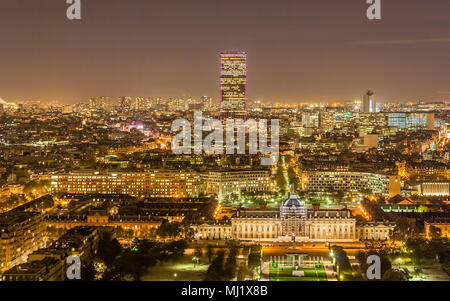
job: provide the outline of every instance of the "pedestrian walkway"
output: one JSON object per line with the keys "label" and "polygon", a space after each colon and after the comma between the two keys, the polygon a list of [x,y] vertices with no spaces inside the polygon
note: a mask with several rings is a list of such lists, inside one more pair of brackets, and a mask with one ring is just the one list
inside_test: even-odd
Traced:
{"label": "pedestrian walkway", "polygon": [[333,266],[331,261],[323,261],[324,267],[328,281],[337,281],[336,274],[334,270],[333,271]]}

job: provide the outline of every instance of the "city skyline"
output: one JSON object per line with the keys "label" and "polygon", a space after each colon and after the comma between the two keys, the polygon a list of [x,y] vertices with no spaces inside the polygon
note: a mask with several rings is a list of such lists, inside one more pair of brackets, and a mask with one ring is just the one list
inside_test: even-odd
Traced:
{"label": "city skyline", "polygon": [[66,4],[62,1],[53,1],[43,4],[24,0],[0,4],[0,33],[4,42],[2,48],[3,65],[0,71],[0,97],[7,101],[41,100],[68,103],[83,102],[95,95],[108,95],[114,98],[125,95],[162,97],[207,95],[219,102],[219,74],[216,61],[220,53],[227,50],[245,51],[248,56],[248,99],[272,102],[331,102],[361,99],[363,93],[369,89],[376,91],[377,102],[438,101],[450,101],[448,88],[450,44],[448,10],[450,4],[445,1],[435,1],[433,7],[419,1],[401,1],[383,3],[382,21],[369,21],[365,16],[366,2],[354,0],[342,3],[326,0],[315,3],[308,1],[249,1],[244,4],[237,2],[190,1],[182,4],[136,1],[132,4],[116,1],[83,2],[82,21],[69,21],[65,16]]}

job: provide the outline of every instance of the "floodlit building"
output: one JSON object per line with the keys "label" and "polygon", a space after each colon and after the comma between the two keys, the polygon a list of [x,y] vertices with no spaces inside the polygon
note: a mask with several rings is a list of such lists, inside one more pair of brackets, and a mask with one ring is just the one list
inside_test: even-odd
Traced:
{"label": "floodlit building", "polygon": [[141,197],[172,197],[176,198],[191,197],[197,197],[202,191],[199,174],[195,172],[172,170],[156,170],[144,172],[129,172],[99,171],[87,170],[85,171],[76,171],[65,174],[60,174],[52,176],[52,187],[53,191],[58,192],[80,194],[126,194]]}
{"label": "floodlit building", "polygon": [[294,240],[298,242],[354,242],[360,240],[388,240],[393,229],[394,224],[378,223],[356,223],[356,219],[348,209],[327,210],[321,210],[318,206],[314,206],[312,210],[308,210],[304,202],[300,201],[296,195],[292,195],[282,203],[279,210],[242,210],[232,217],[231,222],[205,222],[194,225],[195,237],[200,240],[220,240],[233,239],[242,241],[265,242],[289,242]]}
{"label": "floodlit building", "polygon": [[388,240],[390,237],[395,226],[395,223],[388,223],[372,222],[361,224],[357,224],[357,239],[364,240]]}
{"label": "floodlit building", "polygon": [[395,112],[387,114],[387,120],[388,126],[392,126],[397,127],[400,129],[415,130],[431,130],[435,129],[435,120],[434,113],[424,112]]}
{"label": "floodlit building", "polygon": [[220,102],[221,118],[226,120],[227,118],[238,119],[245,119],[246,113],[246,96],[247,74],[247,56],[245,52],[228,52],[220,54]]}
{"label": "floodlit building", "polygon": [[220,200],[225,199],[229,194],[234,194],[238,196],[245,192],[270,192],[272,187],[270,177],[270,170],[230,170],[228,171],[210,171],[203,174],[202,177],[206,185],[206,194],[216,194]]}
{"label": "floodlit building", "polygon": [[34,261],[21,264],[13,267],[5,272],[2,276],[3,281],[63,281],[65,276],[65,265],[63,259],[57,259],[50,257],[46,257],[45,259],[38,261]]}
{"label": "floodlit building", "polygon": [[405,186],[407,187],[407,192],[414,195],[431,196],[450,196],[450,181],[426,181],[424,182],[407,182]]}
{"label": "floodlit building", "polygon": [[40,248],[44,248],[46,244],[46,224],[44,220],[44,215],[36,212],[11,212],[0,214],[0,271],[5,271],[21,263],[25,263],[29,254]]}
{"label": "floodlit building", "polygon": [[432,237],[431,232],[431,227],[434,227],[439,229],[440,235],[441,237],[445,237],[450,238],[450,218],[442,218],[438,219],[435,219],[427,221],[424,222],[426,235],[427,239]]}
{"label": "floodlit building", "polygon": [[292,195],[280,206],[280,210],[242,210],[239,215],[232,218],[231,223],[233,238],[238,240],[261,241],[291,241],[295,237],[295,241],[316,241],[320,242],[337,241],[355,241],[356,220],[351,214],[349,210],[307,210],[306,205],[298,199],[296,195]]}
{"label": "floodlit building", "polygon": [[356,193],[361,193],[369,190],[373,193],[391,197],[401,193],[401,188],[400,177],[395,175],[388,175],[365,172],[329,171],[304,171],[302,174],[302,189],[313,192],[321,192],[325,193],[331,191],[338,191]]}

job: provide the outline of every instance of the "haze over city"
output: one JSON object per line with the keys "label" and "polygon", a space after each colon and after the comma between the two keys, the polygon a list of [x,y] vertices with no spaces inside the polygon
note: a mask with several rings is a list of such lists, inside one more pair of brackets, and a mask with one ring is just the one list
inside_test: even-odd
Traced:
{"label": "haze over city", "polygon": [[450,2],[445,0],[435,0],[431,6],[428,1],[413,0],[383,1],[382,20],[370,21],[365,17],[366,2],[358,0],[339,1],[331,0],[309,1],[288,0],[276,1],[208,1],[198,0],[166,2],[137,0],[132,2],[113,0],[83,1],[82,20],[67,21],[65,1],[44,1],[18,0],[0,2],[0,34],[1,40],[0,97],[7,101],[22,101],[35,100],[74,103],[85,101],[94,95],[109,95],[112,99],[124,95],[137,96],[168,97],[209,95],[217,102],[219,81],[218,62],[220,52],[232,50],[246,51],[248,55],[248,99],[285,103],[308,102],[329,102],[361,99],[363,93],[369,89],[377,91],[377,102],[432,101],[449,101],[450,54],[450,21],[448,17]]}

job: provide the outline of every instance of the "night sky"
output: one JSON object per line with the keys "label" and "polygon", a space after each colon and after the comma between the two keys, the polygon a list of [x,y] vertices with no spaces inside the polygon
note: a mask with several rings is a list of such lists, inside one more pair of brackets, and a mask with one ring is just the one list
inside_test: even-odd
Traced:
{"label": "night sky", "polygon": [[79,102],[96,95],[165,97],[210,95],[217,101],[219,94],[219,52],[230,50],[239,50],[248,52],[248,98],[291,103],[297,102],[342,101],[360,98],[367,89],[374,90],[378,100],[396,102],[426,100],[450,100],[450,0],[382,0],[382,21],[367,21],[365,0],[140,0],[82,0],[82,21],[69,21],[66,17],[67,5],[64,0],[0,0],[0,97],[8,101],[37,100],[57,100],[68,103]]}

